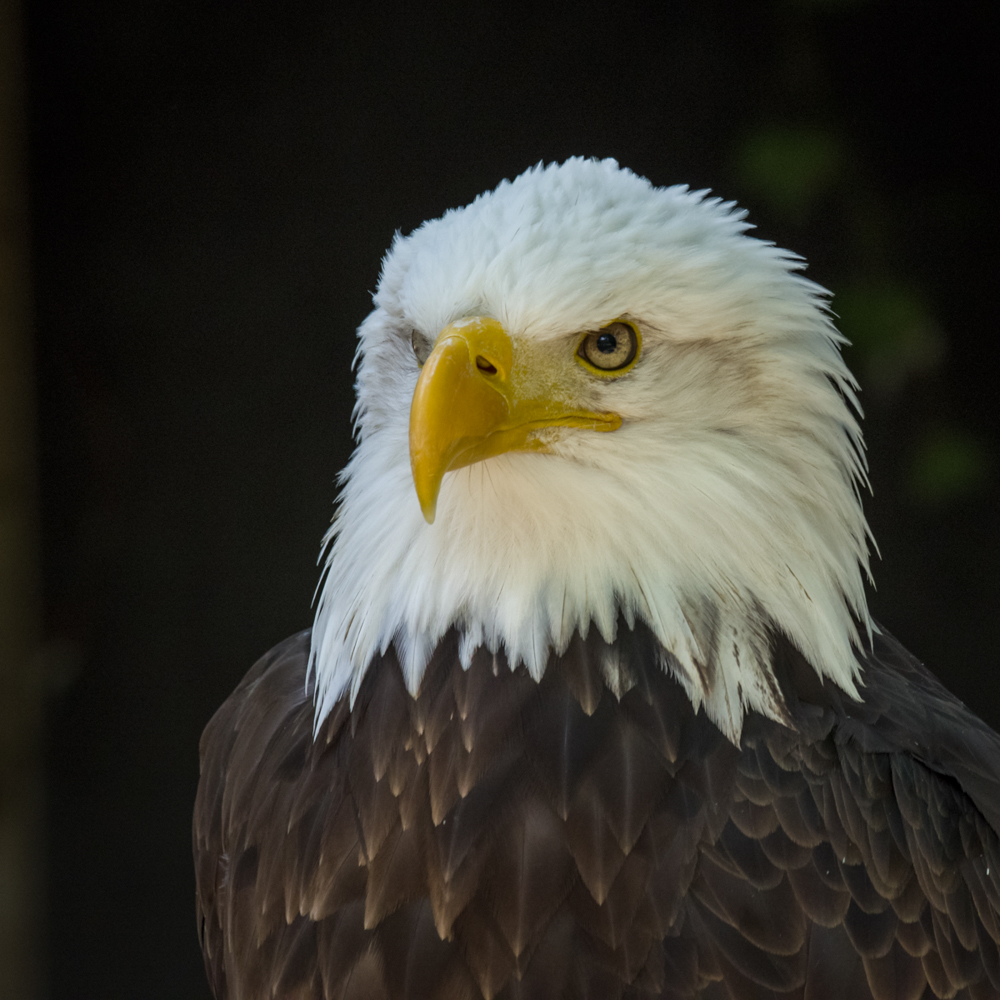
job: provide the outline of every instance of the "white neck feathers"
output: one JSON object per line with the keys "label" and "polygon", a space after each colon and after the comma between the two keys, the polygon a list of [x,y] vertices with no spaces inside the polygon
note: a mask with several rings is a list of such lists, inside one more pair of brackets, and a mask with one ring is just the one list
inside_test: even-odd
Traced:
{"label": "white neck feathers", "polygon": [[[394,643],[410,690],[416,692],[433,649],[450,628],[459,629],[464,663],[481,644],[541,677],[549,656],[594,626],[610,642],[619,619],[647,624],[665,650],[664,663],[730,738],[737,740],[747,709],[785,718],[771,670],[771,634],[777,628],[795,644],[819,673],[856,698],[859,672],[855,651],[871,627],[864,594],[868,536],[857,490],[866,480],[852,378],[842,362],[822,291],[798,275],[794,258],[746,236],[741,214],[683,189],[656,189],[610,162],[577,161],[532,172],[396,243],[385,264],[374,311],[362,326],[357,418],[359,445],[342,477],[340,504],[325,543],[327,556],[314,625],[311,662],[317,681],[317,721],[348,691],[353,698],[373,657]],[[431,336],[448,322],[474,311],[495,316],[523,336],[556,337],[614,315],[628,315],[643,327],[644,359],[614,402],[625,423],[612,434],[573,431],[552,438],[549,454],[506,454],[446,475],[434,525],[424,523],[411,479],[407,436],[409,405],[418,370],[408,342],[413,328]]]}

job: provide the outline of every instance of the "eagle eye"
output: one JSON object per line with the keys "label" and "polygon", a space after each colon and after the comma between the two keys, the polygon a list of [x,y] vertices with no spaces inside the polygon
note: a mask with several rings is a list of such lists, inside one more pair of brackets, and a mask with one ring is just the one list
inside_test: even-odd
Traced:
{"label": "eagle eye", "polygon": [[411,333],[411,344],[414,354],[419,365],[423,366],[433,350],[433,343],[426,337],[418,331],[414,329]]}
{"label": "eagle eye", "polygon": [[636,328],[630,323],[622,321],[616,321],[598,330],[589,332],[584,337],[577,350],[577,357],[586,368],[599,375],[621,374],[633,364],[638,356],[640,341]]}

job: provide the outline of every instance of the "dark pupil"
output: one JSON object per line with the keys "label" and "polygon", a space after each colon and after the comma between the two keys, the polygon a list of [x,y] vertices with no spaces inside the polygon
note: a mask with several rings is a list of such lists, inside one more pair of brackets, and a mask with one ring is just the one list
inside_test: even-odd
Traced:
{"label": "dark pupil", "polygon": [[603,333],[598,336],[596,343],[597,349],[602,353],[608,354],[614,352],[618,348],[617,338],[614,334],[608,333]]}

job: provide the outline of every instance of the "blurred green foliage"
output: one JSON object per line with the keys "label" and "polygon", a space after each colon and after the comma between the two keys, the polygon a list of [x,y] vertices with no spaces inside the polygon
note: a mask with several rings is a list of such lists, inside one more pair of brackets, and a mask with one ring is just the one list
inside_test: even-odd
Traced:
{"label": "blurred green foliage", "polygon": [[[778,42],[771,78],[762,89],[759,117],[734,145],[731,163],[733,177],[747,204],[759,206],[765,227],[769,217],[777,232],[797,229],[797,241],[787,240],[813,263],[826,257],[826,269],[819,277],[834,293],[832,304],[838,326],[850,343],[844,354],[861,385],[865,407],[887,429],[890,454],[875,462],[896,470],[889,490],[895,499],[917,506],[943,506],[982,490],[991,483],[993,443],[968,425],[959,399],[948,391],[948,328],[938,319],[948,311],[939,307],[927,285],[907,265],[914,258],[902,247],[912,205],[878,183],[871,145],[836,92],[834,66],[819,40],[825,27],[846,23],[870,0],[780,0],[773,8],[772,31]],[[927,210],[926,192],[921,192],[923,211]],[[896,465],[889,455],[901,456]]]}
{"label": "blurred green foliage", "polygon": [[764,128],[749,135],[737,157],[737,172],[742,183],[761,200],[765,201],[789,221],[801,224],[805,221],[817,200],[832,189],[842,172],[844,157],[841,144],[835,136],[825,130],[779,126]]}
{"label": "blurred green foliage", "polygon": [[944,336],[934,321],[924,297],[918,290],[895,280],[850,283],[837,291],[833,303],[839,328],[852,344],[851,360],[862,382],[871,390],[887,393],[901,389],[913,376],[932,370],[942,359],[945,348]]}
{"label": "blurred green foliage", "polygon": [[925,504],[936,505],[953,500],[976,491],[987,483],[990,471],[990,452],[981,441],[964,428],[957,426],[942,426],[925,431],[918,440],[910,464],[910,487],[914,497]]}

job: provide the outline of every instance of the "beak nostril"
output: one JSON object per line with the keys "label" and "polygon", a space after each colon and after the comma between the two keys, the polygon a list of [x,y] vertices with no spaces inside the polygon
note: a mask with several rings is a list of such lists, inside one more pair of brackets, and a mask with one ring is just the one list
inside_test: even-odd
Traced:
{"label": "beak nostril", "polygon": [[497,373],[497,368],[489,361],[480,354],[476,359],[476,365],[479,370],[488,375],[492,375]]}

